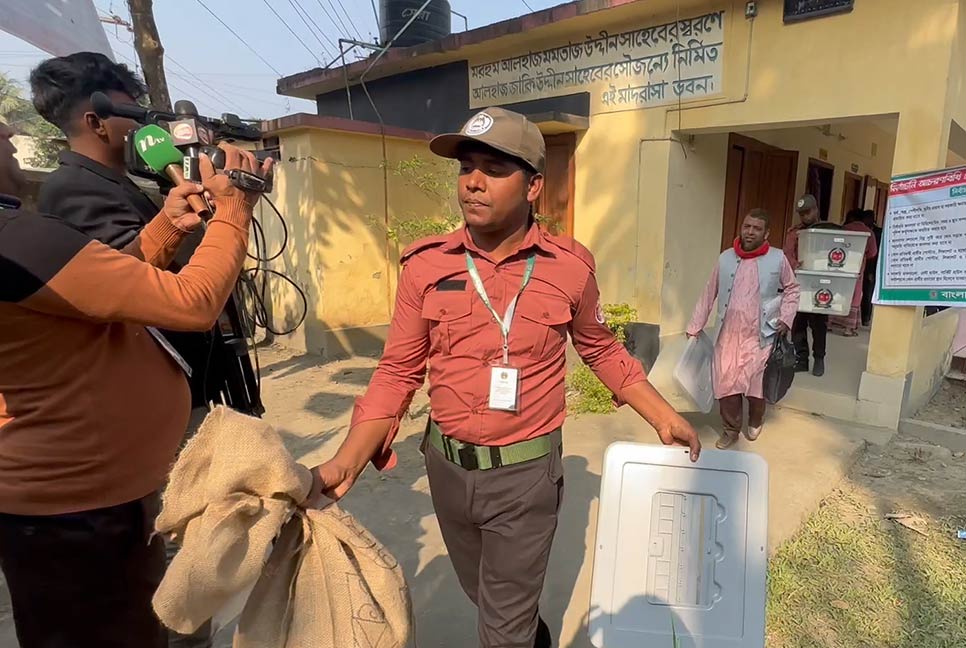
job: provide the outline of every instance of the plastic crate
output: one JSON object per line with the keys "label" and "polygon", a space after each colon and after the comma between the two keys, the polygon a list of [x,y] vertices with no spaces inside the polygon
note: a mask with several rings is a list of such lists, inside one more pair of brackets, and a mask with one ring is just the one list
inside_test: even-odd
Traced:
{"label": "plastic crate", "polygon": [[845,230],[812,229],[800,230],[798,242],[799,248],[799,259],[803,264],[801,269],[806,271],[835,272],[850,274],[860,274],[868,243],[869,233]]}
{"label": "plastic crate", "polygon": [[814,313],[841,316],[845,316],[849,314],[856,284],[859,278],[859,274],[849,274],[841,272],[822,272],[799,270],[796,275],[801,287],[801,292],[799,312]]}

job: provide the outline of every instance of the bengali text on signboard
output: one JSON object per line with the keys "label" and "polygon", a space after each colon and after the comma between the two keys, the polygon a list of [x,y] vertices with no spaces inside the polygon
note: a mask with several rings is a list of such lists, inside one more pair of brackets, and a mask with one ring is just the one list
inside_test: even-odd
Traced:
{"label": "bengali text on signboard", "polygon": [[898,305],[931,305],[966,306],[966,167],[893,179],[890,192],[874,303]]}
{"label": "bengali text on signboard", "polygon": [[615,34],[604,31],[583,40],[490,62],[470,63],[470,105],[475,108],[531,100],[583,91],[593,92],[599,112],[664,104],[721,93],[724,46],[724,11],[720,11],[696,17]]}

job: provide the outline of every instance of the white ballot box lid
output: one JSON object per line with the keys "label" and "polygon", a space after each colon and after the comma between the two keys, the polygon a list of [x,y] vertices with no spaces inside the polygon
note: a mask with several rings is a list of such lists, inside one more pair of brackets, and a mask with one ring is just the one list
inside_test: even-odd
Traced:
{"label": "white ballot box lid", "polygon": [[690,463],[688,449],[632,443],[614,443],[606,451],[601,488],[588,633],[594,646],[601,648],[675,647],[671,637],[676,634],[680,648],[765,648],[768,482],[768,467],[764,459],[753,453],[704,449],[697,464]]}

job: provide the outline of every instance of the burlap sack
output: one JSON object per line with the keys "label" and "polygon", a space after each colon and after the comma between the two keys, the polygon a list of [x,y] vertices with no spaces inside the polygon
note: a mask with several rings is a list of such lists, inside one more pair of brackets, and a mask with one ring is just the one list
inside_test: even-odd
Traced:
{"label": "burlap sack", "polygon": [[402,648],[409,638],[411,614],[409,593],[400,566],[387,550],[350,516],[333,504],[325,509],[305,511],[297,507],[311,489],[311,474],[290,457],[276,432],[264,422],[220,407],[208,417],[193,440],[189,443],[173,469],[156,530],[182,540],[182,546],[154,597],[154,609],[164,624],[181,633],[191,633],[233,599],[255,585],[241,615],[235,641],[236,648]]}

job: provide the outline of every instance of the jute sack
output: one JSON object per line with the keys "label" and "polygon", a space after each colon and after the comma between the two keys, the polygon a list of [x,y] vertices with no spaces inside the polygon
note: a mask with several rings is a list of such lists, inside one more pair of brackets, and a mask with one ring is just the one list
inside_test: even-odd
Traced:
{"label": "jute sack", "polygon": [[410,634],[411,603],[402,570],[390,553],[350,516],[333,504],[321,511],[298,508],[311,489],[311,474],[288,454],[277,433],[264,422],[221,407],[212,412],[182,453],[171,474],[156,525],[157,531],[179,540],[182,544],[153,600],[155,610],[164,625],[183,634],[192,633],[230,601],[252,589],[242,612],[234,645],[238,648],[402,648]]}

